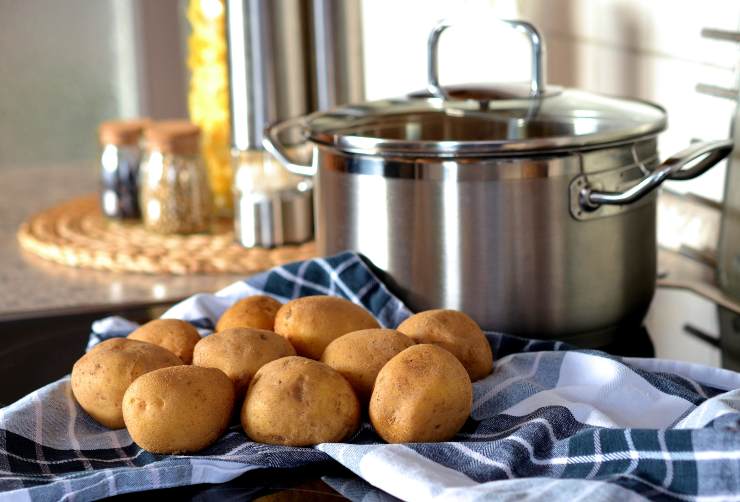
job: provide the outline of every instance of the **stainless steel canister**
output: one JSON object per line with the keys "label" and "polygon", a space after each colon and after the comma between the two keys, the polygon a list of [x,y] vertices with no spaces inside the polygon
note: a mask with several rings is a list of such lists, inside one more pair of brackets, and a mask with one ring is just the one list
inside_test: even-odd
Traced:
{"label": "stainless steel canister", "polygon": [[[731,152],[732,141],[700,142],[661,162],[658,157],[656,136],[666,128],[666,112],[656,105],[545,85],[541,68],[542,41],[536,29],[528,23],[510,20],[509,24],[527,33],[532,43],[533,78],[527,87],[440,87],[436,69],[436,45],[447,24],[440,24],[430,36],[429,92],[405,98],[362,103],[276,124],[268,130],[265,146],[293,172],[315,176],[317,240],[319,252],[329,254],[348,249],[359,251],[375,264],[393,290],[414,310],[447,307],[468,312],[483,328],[537,338],[557,337],[592,347],[609,343],[619,330],[640,324],[654,293],[656,270],[656,188],[666,179],[687,179],[700,175]],[[313,148],[311,162],[299,162],[285,149],[289,131],[302,133]]]}
{"label": "stainless steel canister", "polygon": [[363,99],[363,91],[359,0],[226,0],[232,142],[232,156],[234,169],[235,227],[237,238],[243,245],[268,247],[307,241],[313,237],[312,194],[314,181],[291,173],[262,151],[263,129],[268,123],[300,115],[347,100]]}

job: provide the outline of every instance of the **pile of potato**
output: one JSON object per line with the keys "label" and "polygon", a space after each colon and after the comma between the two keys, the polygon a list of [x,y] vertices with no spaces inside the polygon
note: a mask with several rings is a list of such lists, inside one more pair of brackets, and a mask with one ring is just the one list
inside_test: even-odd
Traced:
{"label": "pile of potato", "polygon": [[157,453],[192,453],[211,445],[222,435],[237,412],[246,435],[254,441],[273,444],[303,446],[347,440],[358,428],[365,409],[378,435],[391,443],[441,441],[453,438],[469,417],[472,405],[472,382],[492,372],[492,352],[479,326],[464,313],[450,310],[431,310],[414,315],[394,329],[382,329],[370,313],[350,301],[330,296],[308,296],[282,304],[267,296],[253,296],[236,302],[218,321],[215,334],[201,338],[194,326],[182,320],[162,319],[146,323],[127,337],[102,341],[74,364],[71,379],[72,392],[81,407],[94,419],[108,428],[127,428],[133,440],[144,449]]}

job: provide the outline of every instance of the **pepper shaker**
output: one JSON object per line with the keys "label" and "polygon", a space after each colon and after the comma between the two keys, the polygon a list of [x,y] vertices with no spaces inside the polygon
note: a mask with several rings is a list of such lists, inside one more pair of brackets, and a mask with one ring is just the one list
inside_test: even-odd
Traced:
{"label": "pepper shaker", "polygon": [[137,219],[141,217],[138,196],[138,177],[142,153],[140,143],[141,133],[148,122],[147,118],[130,120],[111,121],[103,122],[99,127],[98,134],[101,147],[100,178],[101,185],[100,194],[100,203],[103,214],[109,218],[116,219]]}

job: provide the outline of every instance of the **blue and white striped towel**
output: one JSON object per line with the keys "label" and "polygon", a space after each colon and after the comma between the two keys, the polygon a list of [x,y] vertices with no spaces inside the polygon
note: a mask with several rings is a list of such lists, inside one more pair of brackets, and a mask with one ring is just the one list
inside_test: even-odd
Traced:
{"label": "blue and white striped towel", "polygon": [[[71,396],[68,377],[53,383],[0,410],[0,499],[37,500],[92,500],[120,493],[201,483],[221,483],[255,469],[287,469],[338,461],[358,476],[354,479],[326,480],[349,498],[375,500],[396,497],[409,500],[457,500],[546,498],[551,501],[631,499],[698,500],[740,500],[740,374],[699,365],[654,359],[621,358],[590,350],[576,350],[560,342],[526,340],[498,334],[488,334],[495,356],[494,373],[474,385],[474,407],[471,419],[453,441],[443,443],[384,445],[367,422],[349,442],[302,448],[265,445],[250,442],[236,423],[219,442],[196,455],[155,456],[136,447],[125,430],[112,431],[98,425],[79,408]],[[385,327],[395,327],[411,313],[373,274],[358,254],[345,254],[286,265],[235,284],[215,294],[198,294],[173,307],[164,316],[187,319],[207,335],[222,312],[238,298],[263,292],[283,301],[311,294],[340,295],[368,308]],[[108,318],[94,323],[91,346],[103,339],[128,334],[137,325],[120,318]]]}

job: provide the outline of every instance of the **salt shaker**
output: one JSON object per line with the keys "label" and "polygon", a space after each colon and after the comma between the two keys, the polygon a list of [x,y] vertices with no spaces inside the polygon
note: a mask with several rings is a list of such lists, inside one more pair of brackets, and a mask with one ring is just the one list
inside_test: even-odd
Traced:
{"label": "salt shaker", "polygon": [[234,185],[235,235],[238,242],[246,247],[261,247],[270,248],[284,245],[304,243],[313,237],[312,184],[311,180],[289,172],[267,152],[258,150],[232,151],[232,159],[235,169]]}
{"label": "salt shaker", "polygon": [[99,127],[98,133],[101,150],[100,175],[101,188],[100,193],[100,203],[103,214],[111,219],[137,219],[141,216],[138,198],[138,176],[142,153],[140,143],[142,131],[147,123],[147,119],[104,121]]}
{"label": "salt shaker", "polygon": [[200,130],[198,126],[186,121],[165,121],[152,124],[145,131],[147,150],[142,164],[139,182],[142,217],[145,227],[156,232],[166,234],[185,234],[209,231],[212,211],[212,199],[206,171],[200,153]]}

